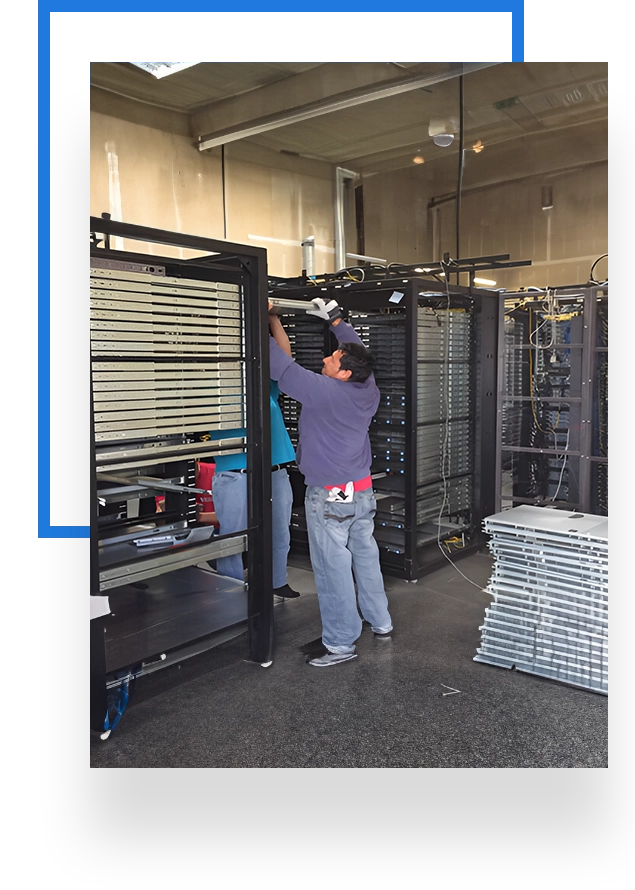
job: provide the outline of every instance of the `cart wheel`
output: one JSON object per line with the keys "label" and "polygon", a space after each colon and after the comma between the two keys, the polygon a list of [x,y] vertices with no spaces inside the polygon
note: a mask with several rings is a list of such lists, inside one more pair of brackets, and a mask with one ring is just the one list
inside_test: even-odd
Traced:
{"label": "cart wheel", "polygon": [[266,668],[272,665],[273,661],[269,661],[267,662],[261,663],[261,667]]}

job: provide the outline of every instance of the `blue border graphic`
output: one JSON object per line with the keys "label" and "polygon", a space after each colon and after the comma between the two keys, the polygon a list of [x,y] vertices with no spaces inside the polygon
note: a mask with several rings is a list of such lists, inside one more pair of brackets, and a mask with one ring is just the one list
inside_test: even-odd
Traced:
{"label": "blue border graphic", "polygon": [[[523,62],[525,57],[525,0],[455,0],[449,3],[408,3],[396,0],[388,4],[370,0],[363,6],[325,0],[320,5],[279,2],[273,7],[247,0],[239,7],[195,0],[176,5],[165,0],[157,0],[152,4],[127,4],[125,10],[70,0],[61,5],[41,0],[38,6],[38,228],[38,533],[40,538],[88,538],[88,526],[50,526],[50,386],[49,163],[50,115],[56,104],[70,93],[90,86],[90,62],[166,61],[243,62]],[[178,49],[195,55],[168,55]],[[132,51],[145,55],[112,55]]]}

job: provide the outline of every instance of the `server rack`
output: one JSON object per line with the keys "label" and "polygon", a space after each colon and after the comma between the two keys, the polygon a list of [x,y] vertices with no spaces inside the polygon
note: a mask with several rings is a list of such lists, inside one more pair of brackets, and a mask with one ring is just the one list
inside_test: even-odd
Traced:
{"label": "server rack", "polygon": [[[207,649],[216,632],[247,622],[248,635],[247,658],[265,665],[273,658],[273,600],[271,566],[271,483],[266,252],[261,249],[91,217],[91,591],[91,603],[107,596],[110,613],[91,620],[91,729],[103,730],[107,704],[107,690],[132,677]],[[215,453],[246,451],[248,482],[248,529],[233,535],[217,535],[214,527],[196,522],[195,461],[213,461]],[[182,248],[201,256],[187,260],[111,248],[112,238]],[[213,570],[215,558],[245,552],[248,584],[224,577]],[[210,441],[210,431],[245,427],[245,437]]]}
{"label": "server rack", "polygon": [[[452,560],[483,545],[481,520],[494,510],[495,451],[492,445],[496,421],[495,391],[498,293],[415,277],[357,283],[333,282],[305,287],[285,287],[278,278],[270,287],[270,296],[291,300],[334,299],[348,311],[351,322],[376,359],[375,374],[382,398],[369,432],[373,456],[371,471],[377,500],[375,531],[384,571],[414,581],[447,559]],[[284,322],[297,362],[319,373],[323,357],[334,349],[337,342],[325,325],[309,316],[289,315]],[[292,547],[301,551],[308,547],[303,504],[305,482],[297,469],[290,472],[295,493],[292,526]],[[297,425],[301,407],[286,396],[282,399],[283,413],[292,439],[297,446]]]}
{"label": "server rack", "polygon": [[598,515],[608,515],[608,285],[593,285],[551,288],[543,292],[525,291],[502,293],[499,307],[499,357],[497,434],[496,512],[525,504],[554,507]]}

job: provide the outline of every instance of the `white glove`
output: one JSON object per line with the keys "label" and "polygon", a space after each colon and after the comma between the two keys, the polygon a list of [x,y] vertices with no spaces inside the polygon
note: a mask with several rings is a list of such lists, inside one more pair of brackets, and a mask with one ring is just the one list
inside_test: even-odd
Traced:
{"label": "white glove", "polygon": [[312,302],[316,308],[312,309],[306,311],[306,314],[315,316],[330,323],[338,318],[342,318],[342,311],[336,300],[331,300],[328,304],[321,298],[314,298]]}

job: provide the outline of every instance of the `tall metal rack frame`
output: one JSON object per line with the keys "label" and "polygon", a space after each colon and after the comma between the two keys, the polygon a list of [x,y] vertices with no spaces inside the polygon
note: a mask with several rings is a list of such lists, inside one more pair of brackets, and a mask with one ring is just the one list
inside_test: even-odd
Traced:
{"label": "tall metal rack frame", "polygon": [[503,292],[499,300],[495,512],[526,504],[548,506],[608,516],[608,283],[557,287],[540,293],[533,291]]}
{"label": "tall metal rack frame", "polygon": [[[445,562],[478,549],[484,541],[481,529],[482,519],[494,511],[495,455],[493,441],[496,425],[496,404],[498,293],[478,288],[465,287],[417,277],[376,280],[360,283],[336,281],[295,288],[270,279],[270,299],[309,301],[319,296],[327,302],[333,298],[350,313],[351,322],[364,341],[368,339],[366,330],[373,319],[392,316],[402,330],[405,344],[403,392],[405,441],[403,452],[403,544],[395,550],[382,546],[380,528],[376,517],[376,536],[380,545],[382,567],[387,573],[413,581]],[[423,536],[418,514],[418,498],[425,485],[418,484],[418,436],[423,426],[417,417],[419,372],[425,359],[420,350],[421,312],[437,306],[437,317],[448,307],[446,322],[454,309],[463,309],[474,321],[471,334],[469,379],[470,393],[469,423],[474,431],[471,450],[471,501],[468,518],[456,528],[464,541],[460,549],[444,544],[443,540],[455,536],[448,528]],[[303,364],[301,347],[308,337],[303,331],[306,321],[296,322],[297,316],[291,315],[285,322],[296,360]],[[390,492],[389,484],[398,480],[392,470],[383,473],[375,460],[372,469],[379,514],[383,497]],[[394,362],[397,373],[399,356],[392,354],[389,347],[382,348],[380,335],[371,347],[377,364]],[[292,540],[296,547],[306,548],[306,537],[294,509],[294,517],[299,525],[292,529]],[[294,477],[295,505],[301,512],[304,485],[297,470]],[[325,327],[322,356],[328,354],[337,345],[334,336]],[[433,471],[428,482],[441,485],[440,479]],[[314,359],[317,364],[309,369],[319,372],[322,362]],[[390,371],[384,378],[389,389]],[[371,446],[373,442],[373,428],[371,424]],[[313,328],[313,339],[319,329]]]}
{"label": "tall metal rack frame", "polygon": [[[200,283],[202,297],[220,283],[235,294],[241,308],[244,397],[244,423],[229,424],[246,428],[248,528],[240,535],[211,536],[211,540],[151,554],[130,548],[131,556],[104,567],[101,563],[99,519],[100,507],[99,487],[104,487],[103,453],[96,441],[94,369],[97,360],[103,365],[114,355],[102,356],[94,340],[103,335],[92,332],[91,370],[90,597],[105,597],[120,585],[160,576],[169,588],[171,571],[246,550],[248,576],[247,599],[248,659],[261,664],[269,664],[273,657],[273,609],[271,535],[271,461],[270,432],[266,253],[265,249],[113,221],[106,215],[90,218],[91,262],[101,268],[160,271],[174,279],[185,279]],[[190,432],[192,427],[185,410],[182,423],[187,432],[179,431],[179,420],[170,420],[172,436],[138,434],[139,439],[112,446],[105,456],[110,472],[129,474],[132,488],[148,467],[172,463],[164,478],[190,467],[181,486],[154,478],[146,493],[152,495],[164,491],[177,522],[171,525],[190,531],[195,525],[193,475],[191,471],[194,459],[213,460],[214,454],[229,448],[234,443],[205,441]],[[91,730],[102,731],[107,707],[107,668],[105,650],[105,634],[109,615],[91,619]],[[100,322],[101,327],[122,328],[121,318],[137,320],[124,323],[131,331],[150,330],[144,337],[151,342],[160,339],[152,332],[161,327],[152,316],[152,295],[146,304],[140,302],[133,313],[100,313],[117,319],[114,323]],[[112,238],[201,252],[201,257],[187,260],[111,248]],[[146,658],[156,658],[159,653],[150,642]],[[137,332],[111,335],[141,340]],[[178,308],[162,306],[157,311],[178,313]],[[180,334],[158,335],[176,343]],[[201,434],[208,433],[207,423],[201,420]],[[213,310],[204,310],[211,325]],[[138,447],[151,447],[143,455]],[[221,336],[207,341],[221,343]],[[144,324],[144,311],[150,324]],[[223,422],[213,425],[223,429]],[[198,311],[189,308],[190,316]]]}

